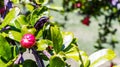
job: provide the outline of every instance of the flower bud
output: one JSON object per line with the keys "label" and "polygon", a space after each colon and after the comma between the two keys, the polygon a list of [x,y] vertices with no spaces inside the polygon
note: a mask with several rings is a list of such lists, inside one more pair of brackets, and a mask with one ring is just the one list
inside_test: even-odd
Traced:
{"label": "flower bud", "polygon": [[31,34],[25,34],[22,38],[20,42],[21,46],[25,48],[30,48],[35,45],[35,40],[36,42],[35,37],[35,36]]}
{"label": "flower bud", "polygon": [[50,18],[46,17],[41,17],[36,23],[34,26],[36,29],[36,30],[40,30],[44,25],[47,21],[48,23],[48,19]]}

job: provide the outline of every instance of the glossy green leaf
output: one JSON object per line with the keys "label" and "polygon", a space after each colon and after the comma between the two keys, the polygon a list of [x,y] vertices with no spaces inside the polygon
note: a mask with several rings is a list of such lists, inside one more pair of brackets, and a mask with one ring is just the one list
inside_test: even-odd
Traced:
{"label": "glossy green leaf", "polygon": [[50,30],[51,34],[51,39],[53,42],[53,47],[56,53],[60,52],[62,48],[63,44],[63,40],[62,35],[60,31],[59,27],[55,26],[51,26]]}
{"label": "glossy green leaf", "polygon": [[20,32],[14,31],[9,31],[9,35],[8,33],[9,38],[10,38],[19,42],[21,40],[22,36]]}
{"label": "glossy green leaf", "polygon": [[50,1],[48,0],[35,0],[36,3],[39,4],[45,5],[46,4]]}
{"label": "glossy green leaf", "polygon": [[52,41],[48,40],[39,40],[37,43],[37,48],[38,46],[37,50],[39,51],[44,50],[50,45],[52,46],[53,45]]}
{"label": "glossy green leaf", "polygon": [[12,57],[11,46],[10,45],[3,36],[0,35],[0,57],[1,57],[7,61],[11,59]]}
{"label": "glossy green leaf", "polygon": [[32,59],[27,59],[27,61],[26,59],[22,65],[24,66],[22,67],[38,67],[35,61],[31,60]]}
{"label": "glossy green leaf", "polygon": [[18,21],[14,20],[16,21],[10,22],[10,24],[9,25],[17,29],[20,29],[21,27]]}
{"label": "glossy green leaf", "polygon": [[43,0],[36,0],[35,1],[37,4],[41,4],[45,1]]}
{"label": "glossy green leaf", "polygon": [[25,16],[24,15],[20,15],[16,17],[15,21],[9,23],[11,24],[8,24],[19,29],[22,29],[20,28],[24,25],[28,25],[26,24],[28,23]]}
{"label": "glossy green leaf", "polygon": [[27,33],[30,33],[34,35],[36,31],[37,30],[33,27],[31,27],[27,25],[23,25],[21,29],[21,32],[23,35]]}
{"label": "glossy green leaf", "polygon": [[5,67],[5,63],[0,59],[0,67]]}
{"label": "glossy green leaf", "polygon": [[74,36],[73,33],[69,32],[62,32],[63,40],[64,49],[68,47],[73,40]]}
{"label": "glossy green leaf", "polygon": [[40,7],[36,9],[31,13],[30,18],[30,23],[34,26],[35,23],[39,20],[41,16],[45,16],[46,15],[47,17],[48,11],[47,12],[48,8],[44,6],[45,7]]}
{"label": "glossy green leaf", "polygon": [[19,2],[19,0],[11,0],[14,4],[18,4]]}
{"label": "glossy green leaf", "polygon": [[42,37],[43,33],[43,30],[41,30],[37,33],[36,38],[36,39],[40,39],[38,38]]}
{"label": "glossy green leaf", "polygon": [[25,25],[29,22],[26,20],[26,16],[24,15],[19,15],[16,19],[17,23],[18,21],[21,26],[24,25]]}
{"label": "glossy green leaf", "polygon": [[63,7],[52,5],[47,5],[48,8],[56,11],[63,11],[65,9]]}
{"label": "glossy green leaf", "polygon": [[[12,66],[15,60],[14,58],[14,60],[10,60],[9,62],[5,64],[5,67],[11,67],[11,64]],[[17,58],[16,57],[16,59],[17,59]]]}
{"label": "glossy green leaf", "polygon": [[16,46],[12,46],[11,50],[12,50],[13,57],[16,57],[19,53],[19,48]]}
{"label": "glossy green leaf", "polygon": [[84,51],[78,50],[78,47],[73,44],[72,44],[68,47],[71,47],[64,53],[66,54],[66,58],[69,58],[67,59],[71,58],[77,61],[77,63],[78,61],[80,65],[83,64],[84,64],[84,67],[87,67],[89,65],[89,61],[88,56]]}
{"label": "glossy green leaf", "polygon": [[1,28],[2,28],[7,25],[11,22],[13,22],[19,13],[20,11],[20,9],[16,7],[17,8],[12,8],[10,12],[7,14],[0,27]]}
{"label": "glossy green leaf", "polygon": [[62,59],[58,56],[52,56],[50,59],[50,67],[65,67],[66,64],[63,59]]}
{"label": "glossy green leaf", "polygon": [[7,33],[3,32],[0,34],[4,37],[7,37],[9,35]]}
{"label": "glossy green leaf", "polygon": [[29,11],[33,11],[34,10],[34,6],[31,4],[27,4],[25,5],[26,7]]}
{"label": "glossy green leaf", "polygon": [[116,55],[113,50],[109,49],[103,49],[101,50],[100,50],[96,52],[89,56],[90,61],[91,63],[90,67],[97,67],[102,64],[113,59],[113,57],[114,59]]}

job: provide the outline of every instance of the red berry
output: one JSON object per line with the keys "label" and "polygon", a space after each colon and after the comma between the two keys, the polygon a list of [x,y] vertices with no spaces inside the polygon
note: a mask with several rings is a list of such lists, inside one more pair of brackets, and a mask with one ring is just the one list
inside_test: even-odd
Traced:
{"label": "red berry", "polygon": [[88,19],[90,19],[88,15],[87,17],[85,17],[82,21],[83,24],[89,26],[90,22],[90,20]]}
{"label": "red berry", "polygon": [[30,48],[35,45],[35,40],[36,42],[35,37],[33,34],[25,34],[22,38],[20,43],[22,47],[26,48]]}

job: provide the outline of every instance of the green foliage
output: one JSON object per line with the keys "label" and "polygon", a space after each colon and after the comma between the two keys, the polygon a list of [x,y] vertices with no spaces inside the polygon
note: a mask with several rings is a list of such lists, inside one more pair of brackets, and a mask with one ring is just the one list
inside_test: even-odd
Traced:
{"label": "green foliage", "polygon": [[[6,61],[9,61],[12,57],[11,46],[10,45],[4,37],[0,35],[0,58],[1,58]],[[2,64],[1,62],[0,64]]]}
{"label": "green foliage", "polygon": [[[36,0],[32,1],[18,0],[10,0],[12,1],[14,6],[18,4],[23,7],[22,8],[22,9],[19,9],[18,6],[14,7],[10,10],[8,10],[8,12],[0,25],[0,29],[2,29],[0,32],[0,66],[7,67],[5,66],[10,66],[17,67],[15,66],[30,67],[40,67],[44,66],[44,64],[42,60],[46,60],[49,61],[48,66],[51,67],[65,67],[70,65],[65,62],[68,59],[73,59],[78,63],[80,67],[96,67],[107,61],[109,61],[113,59],[116,55],[113,50],[109,49],[104,49],[97,51],[89,56],[88,57],[87,53],[79,49],[77,45],[77,41],[72,32],[65,32],[61,31],[59,27],[55,24],[50,22],[51,18],[49,18],[49,14],[49,10],[54,9],[52,10],[63,11],[63,8],[60,7],[58,8],[47,5],[47,6],[44,4],[48,2],[48,0]],[[36,39],[36,41],[35,45],[30,48],[29,48],[34,56],[36,60],[37,61],[29,60],[23,60],[23,55],[22,55],[26,50],[26,48],[22,48],[24,47],[20,46],[20,43],[22,36],[23,35],[27,33],[30,33],[34,35]],[[86,13],[90,11],[88,8],[87,12],[84,7],[90,7],[86,5],[83,5],[85,6],[81,8],[83,11],[83,13],[91,15],[100,14],[96,12],[94,13]],[[43,26],[42,27],[39,31],[35,28],[34,27],[38,20]],[[45,17],[48,17],[46,20],[44,20],[40,21],[40,18],[45,16]],[[69,0],[72,1],[69,3],[75,3],[77,2],[73,0]],[[6,29],[7,24],[9,27],[10,25],[10,29]],[[25,13],[22,12],[23,8],[24,10],[25,8]],[[43,23],[43,21],[49,22],[47,23]],[[83,3],[85,3],[85,1],[80,1]],[[23,4],[21,5],[20,4],[24,2],[24,6]],[[97,7],[95,10],[99,10]],[[64,9],[65,11],[68,9]],[[39,23],[38,28],[40,25]],[[49,19],[49,21],[45,21],[48,20]],[[90,5],[89,3],[88,5]],[[94,11],[93,9],[92,11]],[[26,39],[25,41],[27,41]],[[67,6],[67,3],[66,4]],[[64,6],[65,8],[65,5]]]}
{"label": "green foliage", "polygon": [[38,67],[35,61],[34,61],[30,59],[26,60],[25,60],[23,64],[22,62],[23,67]]}
{"label": "green foliage", "polygon": [[52,56],[50,59],[50,67],[65,67],[66,64],[65,63],[63,59],[58,56]]}
{"label": "green foliage", "polygon": [[53,46],[56,53],[59,53],[61,51],[63,43],[63,40],[62,35],[58,27],[56,26],[52,26],[50,29],[51,35],[51,39],[53,42]]}
{"label": "green foliage", "polygon": [[43,0],[36,0],[35,1],[37,4],[41,4],[45,1]]}
{"label": "green foliage", "polygon": [[43,5],[47,4],[49,0],[36,0],[34,1],[38,4],[42,4]]}
{"label": "green foliage", "polygon": [[73,33],[69,32],[62,32],[63,40],[64,49],[69,46],[71,42],[72,42],[74,37]]}
{"label": "green foliage", "polygon": [[[10,35],[8,37],[19,42],[20,42],[20,41],[22,37],[21,33],[16,31],[9,31],[8,35]],[[17,35],[16,36],[16,34],[17,34]]]}
{"label": "green foliage", "polygon": [[5,67],[5,63],[0,59],[0,67]]}
{"label": "green foliage", "polygon": [[9,23],[14,21],[14,20],[18,15],[20,11],[20,9],[16,7],[17,8],[12,8],[11,10],[7,15],[3,21],[0,27],[0,29],[9,24]]}
{"label": "green foliage", "polygon": [[[17,15],[16,22],[17,22],[21,25],[19,26],[25,25],[29,22],[26,20],[26,16],[24,15],[19,15],[18,17]],[[15,25],[14,24],[14,26],[15,26]]]}
{"label": "green foliage", "polygon": [[39,18],[43,16],[48,12],[48,8],[44,6],[45,7],[40,7],[36,9],[33,11],[32,12],[30,16],[30,19],[29,20],[31,24],[31,25],[35,26],[34,25],[38,20]]}
{"label": "green foliage", "polygon": [[10,22],[10,24],[9,25],[14,27],[18,29],[21,29],[22,26],[27,24],[28,22],[25,17],[25,15],[21,15],[17,16],[14,20],[15,21]]}
{"label": "green foliage", "polygon": [[95,67],[100,65],[110,60],[116,56],[116,55],[113,50],[109,49],[103,49],[101,50],[96,52],[89,56],[90,61],[91,63],[90,67]]}
{"label": "green foliage", "polygon": [[27,4],[25,5],[28,10],[32,12],[34,10],[34,6],[33,8],[32,4]]}
{"label": "green foliage", "polygon": [[68,50],[66,50],[65,55],[66,53],[66,58],[71,58],[77,61],[78,63],[79,61],[79,64],[85,67],[87,67],[88,66],[90,62],[89,61],[88,56],[84,51],[78,50],[78,47],[73,44],[70,45]]}
{"label": "green foliage", "polygon": [[37,41],[37,48],[38,46],[37,50],[40,51],[44,50],[49,46],[53,46],[53,45],[52,41],[48,40],[44,40],[46,39]]}
{"label": "green foliage", "polygon": [[21,29],[21,32],[23,35],[27,33],[35,34],[36,30],[34,27],[26,25],[23,25]]}
{"label": "green foliage", "polygon": [[19,2],[19,0],[11,0],[14,4],[18,4]]}

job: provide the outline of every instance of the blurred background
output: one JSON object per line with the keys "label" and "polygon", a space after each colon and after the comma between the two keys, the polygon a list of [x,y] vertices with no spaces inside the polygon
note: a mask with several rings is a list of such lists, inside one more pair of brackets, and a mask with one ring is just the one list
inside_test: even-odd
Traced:
{"label": "blurred background", "polygon": [[[120,55],[120,42],[119,44],[120,38],[120,19],[120,10],[119,4],[120,4],[118,0],[50,0],[50,1],[49,5],[53,7],[54,8],[58,8],[54,10],[50,10],[50,15],[53,16],[51,21],[58,23],[58,25],[61,25],[63,30],[65,31],[69,31],[73,32],[75,36],[78,40],[78,45],[80,49],[85,51],[89,54],[90,54],[97,50],[104,48],[110,48],[115,50],[119,57]],[[61,10],[57,10],[57,9],[61,9]],[[63,12],[62,10],[63,8],[64,10]]]}

